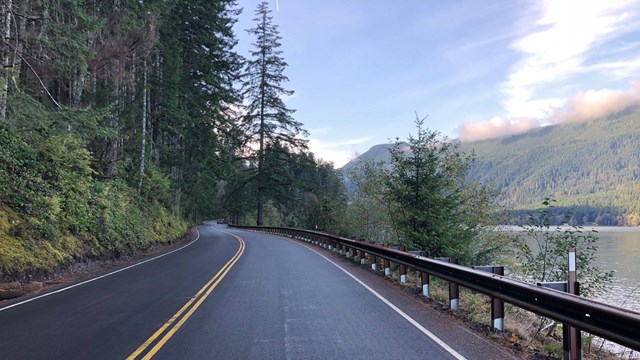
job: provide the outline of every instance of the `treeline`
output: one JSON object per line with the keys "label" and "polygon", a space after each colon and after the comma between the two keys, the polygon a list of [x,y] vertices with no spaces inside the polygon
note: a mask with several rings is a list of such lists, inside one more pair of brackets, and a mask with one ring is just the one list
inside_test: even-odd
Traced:
{"label": "treeline", "polygon": [[501,202],[506,206],[517,209],[535,209],[539,207],[540,200],[548,196],[558,199],[558,207],[575,208],[574,221],[578,224],[619,225],[640,225],[640,136],[640,110],[631,108],[620,113],[588,123],[550,126],[505,139],[463,144],[464,150],[476,152],[476,160],[470,175],[487,185],[493,184],[501,195]]}
{"label": "treeline", "polygon": [[[640,224],[640,219],[635,215],[630,215],[623,209],[612,207],[600,206],[596,207],[584,206],[556,206],[548,210],[551,225],[562,225],[567,224],[573,226],[613,226],[628,225],[635,226]],[[526,223],[532,210],[509,210],[508,224],[521,224]]]}
{"label": "treeline", "polygon": [[114,257],[175,239],[185,233],[187,224],[207,218],[225,218],[236,221],[315,227],[331,220],[331,209],[346,201],[343,188],[331,164],[318,162],[307,150],[302,126],[280,99],[291,91],[284,88],[286,63],[278,49],[280,38],[266,1],[259,6],[251,33],[256,39],[255,50],[245,58],[235,50],[237,41],[232,27],[242,11],[234,0],[164,0],[146,1],[10,0],[1,2],[0,97],[0,278],[15,278],[29,272],[47,272],[69,262],[90,257]]}

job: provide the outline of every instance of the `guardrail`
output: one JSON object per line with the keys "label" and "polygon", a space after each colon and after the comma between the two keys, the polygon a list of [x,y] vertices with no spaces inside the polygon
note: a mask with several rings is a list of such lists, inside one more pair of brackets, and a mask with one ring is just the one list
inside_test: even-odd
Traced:
{"label": "guardrail", "polygon": [[236,228],[253,230],[290,237],[307,239],[327,248],[342,251],[353,257],[353,251],[361,251],[361,260],[367,254],[378,259],[395,262],[399,264],[437,277],[517,306],[627,347],[640,351],[640,313],[547,288],[511,279],[504,276],[441,261],[361,241],[344,238],[316,231],[279,227],[264,227],[229,225]]}

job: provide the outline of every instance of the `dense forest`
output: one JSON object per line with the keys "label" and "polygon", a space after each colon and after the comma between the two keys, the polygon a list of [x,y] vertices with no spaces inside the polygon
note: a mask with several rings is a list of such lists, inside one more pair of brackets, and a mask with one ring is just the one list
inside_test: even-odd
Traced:
{"label": "dense forest", "polygon": [[60,0],[1,1],[0,99],[0,278],[11,279],[30,273],[46,273],[75,261],[93,258],[112,258],[172,241],[186,233],[187,226],[208,218],[226,218],[236,222],[322,227],[346,199],[342,185],[331,164],[317,161],[306,148],[305,131],[280,98],[292,91],[286,89],[286,63],[279,48],[281,39],[266,1],[256,9],[253,29],[246,29],[255,39],[253,52],[239,55],[233,26],[242,10],[234,0],[118,0],[96,1]]}

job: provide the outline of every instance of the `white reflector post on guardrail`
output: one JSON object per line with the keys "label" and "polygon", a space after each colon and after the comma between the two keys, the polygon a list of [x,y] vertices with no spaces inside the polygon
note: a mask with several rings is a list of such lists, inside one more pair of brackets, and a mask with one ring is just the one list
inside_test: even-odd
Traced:
{"label": "white reflector post on guardrail", "polygon": [[[421,272],[421,273],[422,295],[426,297],[430,297],[430,291],[429,287],[430,283],[430,277],[429,273],[425,272]],[[428,252],[424,250],[422,251],[421,252],[421,256],[426,258],[427,256],[428,258]]]}
{"label": "white reflector post on guardrail", "polygon": [[[405,283],[407,283],[407,270],[406,265],[402,264],[399,265],[400,278],[400,282],[404,284]],[[405,250],[404,246],[400,246],[399,250],[401,251],[405,251]]]}
{"label": "white reflector post on guardrail", "polygon": [[[391,273],[390,268],[390,261],[386,258],[384,258],[384,275],[386,276],[390,276]],[[389,248],[389,244],[387,243],[386,242],[383,246],[387,248]]]}
{"label": "white reflector post on guardrail", "polygon": [[[568,291],[570,294],[579,295],[579,286],[577,280],[577,272],[576,265],[577,261],[576,256],[576,248],[570,248],[568,255],[568,268],[569,272],[568,277]],[[581,347],[581,335],[580,330],[571,326],[569,328],[569,352],[571,360],[582,360]]]}

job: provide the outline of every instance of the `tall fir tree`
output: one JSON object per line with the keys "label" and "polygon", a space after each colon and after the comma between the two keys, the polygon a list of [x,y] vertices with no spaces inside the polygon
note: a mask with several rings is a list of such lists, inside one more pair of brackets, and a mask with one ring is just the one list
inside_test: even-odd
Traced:
{"label": "tall fir tree", "polygon": [[167,109],[161,112],[166,128],[166,140],[163,146],[161,162],[172,178],[172,200],[174,209],[194,220],[204,216],[212,216],[214,211],[212,199],[216,191],[216,184],[228,170],[221,167],[226,163],[220,160],[221,155],[234,151],[226,148],[235,142],[226,140],[232,136],[234,115],[231,106],[239,103],[240,96],[234,85],[238,80],[242,66],[242,58],[233,50],[237,42],[232,28],[240,12],[234,0],[216,1],[203,0],[191,1],[182,0],[177,3],[172,13],[168,15],[161,33],[161,39],[166,46],[161,51],[163,58],[161,106]]}
{"label": "tall fir tree", "polygon": [[416,116],[417,135],[408,137],[408,142],[397,141],[391,151],[391,168],[385,179],[388,195],[393,204],[390,217],[405,246],[427,250],[434,256],[448,256],[457,257],[465,264],[481,254],[477,249],[482,247],[485,251],[494,252],[488,244],[482,243],[479,234],[491,221],[491,191],[468,181],[467,175],[473,160],[473,155],[468,155],[461,151],[458,144],[441,137],[439,133],[423,127],[425,121]]}
{"label": "tall fir tree", "polygon": [[257,39],[253,44],[254,50],[250,52],[251,58],[247,61],[244,74],[243,95],[247,102],[246,113],[241,122],[247,134],[247,141],[258,145],[258,149],[251,153],[252,162],[256,164],[254,183],[257,189],[257,225],[263,225],[264,219],[264,208],[267,192],[278,184],[270,180],[270,169],[278,168],[277,162],[282,161],[283,156],[276,155],[274,151],[269,152],[267,148],[276,149],[286,149],[294,151],[306,149],[306,141],[298,137],[307,134],[301,123],[295,120],[292,116],[295,110],[287,108],[283,100],[283,96],[291,96],[293,91],[285,89],[282,85],[289,80],[283,73],[287,65],[282,56],[281,46],[278,26],[273,23],[273,18],[267,2],[263,1],[256,7],[255,28],[246,31]]}

